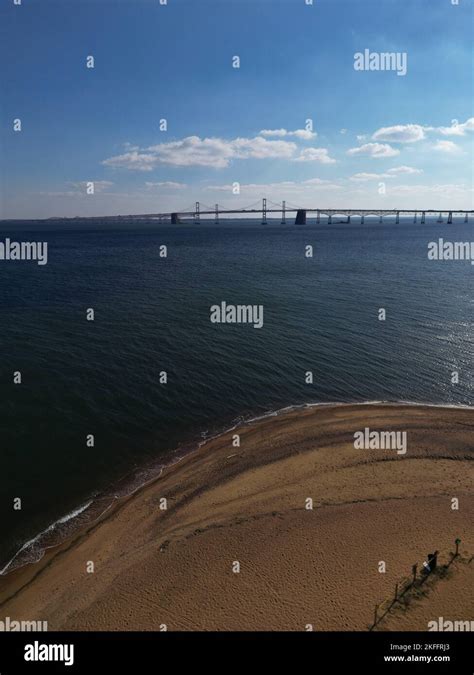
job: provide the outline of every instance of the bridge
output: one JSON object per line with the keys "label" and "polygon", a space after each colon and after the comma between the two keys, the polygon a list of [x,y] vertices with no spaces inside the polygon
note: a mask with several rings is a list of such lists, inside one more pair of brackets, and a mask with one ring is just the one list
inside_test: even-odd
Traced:
{"label": "bridge", "polygon": [[138,219],[147,218],[159,219],[160,222],[169,220],[173,224],[177,224],[184,220],[191,219],[197,224],[202,216],[213,216],[214,222],[218,225],[220,216],[227,215],[239,216],[248,214],[261,216],[261,221],[263,225],[267,224],[267,215],[275,213],[281,214],[281,223],[286,225],[288,213],[296,213],[295,224],[306,224],[308,214],[314,214],[316,224],[320,223],[321,217],[326,217],[329,225],[333,222],[333,218],[338,216],[348,218],[345,222],[350,223],[352,217],[358,217],[363,225],[366,217],[378,217],[381,224],[384,216],[395,217],[395,224],[399,223],[400,216],[413,216],[413,222],[417,223],[419,215],[421,224],[425,224],[427,215],[438,214],[438,222],[444,222],[443,217],[447,217],[447,224],[452,224],[454,216],[464,216],[464,222],[467,223],[469,214],[474,215],[474,210],[450,209],[443,210],[431,209],[339,209],[311,208],[292,205],[285,201],[278,204],[264,198],[262,200],[243,208],[220,208],[218,204],[207,206],[198,202],[184,209],[166,213],[145,214],[133,217]]}

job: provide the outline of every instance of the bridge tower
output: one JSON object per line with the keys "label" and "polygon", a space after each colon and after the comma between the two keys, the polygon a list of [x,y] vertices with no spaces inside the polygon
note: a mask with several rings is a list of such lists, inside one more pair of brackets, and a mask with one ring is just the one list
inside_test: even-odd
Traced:
{"label": "bridge tower", "polygon": [[281,224],[286,224],[286,202],[284,199],[282,202],[282,217]]}
{"label": "bridge tower", "polygon": [[194,218],[194,223],[197,224],[200,222],[200,204],[197,200],[196,204]]}
{"label": "bridge tower", "polygon": [[263,198],[262,201],[262,225],[266,225],[267,223],[267,202],[266,198]]}
{"label": "bridge tower", "polygon": [[215,224],[219,224],[219,213],[218,204],[215,204]]}

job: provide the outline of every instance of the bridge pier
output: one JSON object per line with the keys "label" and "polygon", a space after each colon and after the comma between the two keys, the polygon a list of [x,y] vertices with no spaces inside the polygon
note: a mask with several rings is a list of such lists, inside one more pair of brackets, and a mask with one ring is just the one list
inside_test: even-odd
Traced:
{"label": "bridge pier", "polygon": [[284,199],[282,202],[282,217],[281,224],[286,224],[286,203]]}
{"label": "bridge pier", "polygon": [[452,224],[453,220],[452,216],[452,212],[451,210],[448,214],[448,219],[447,224]]}
{"label": "bridge pier", "polygon": [[318,208],[317,213],[316,224],[319,225],[320,223],[320,211]]}
{"label": "bridge pier", "polygon": [[262,225],[266,225],[267,223],[267,202],[266,198],[263,198],[262,201]]}
{"label": "bridge pier", "polygon": [[219,224],[219,215],[218,204],[216,204],[215,207],[215,224]]}
{"label": "bridge pier", "polygon": [[302,209],[298,209],[295,221],[295,225],[306,224],[306,210]]}
{"label": "bridge pier", "polygon": [[332,214],[331,212],[328,216],[328,224],[332,224]]}
{"label": "bridge pier", "polygon": [[200,221],[200,204],[201,203],[197,202],[196,203],[194,218],[194,224],[198,224]]}
{"label": "bridge pier", "polygon": [[425,211],[423,211],[422,214],[421,220],[421,224],[425,224]]}
{"label": "bridge pier", "polygon": [[171,213],[171,224],[178,224],[179,222],[179,220],[178,213]]}
{"label": "bridge pier", "polygon": [[351,222],[351,215],[349,214],[348,216],[347,223],[350,224]]}
{"label": "bridge pier", "polygon": [[362,226],[365,222],[365,216],[363,213],[361,216],[361,224]]}
{"label": "bridge pier", "polygon": [[379,216],[379,224],[382,224],[383,222],[383,216],[381,213]]}
{"label": "bridge pier", "polygon": [[466,213],[465,216],[464,223],[468,223],[468,213]]}
{"label": "bridge pier", "polygon": [[416,224],[417,222],[417,213],[416,211],[414,215],[414,219],[413,223]]}
{"label": "bridge pier", "polygon": [[394,224],[399,224],[399,211],[397,211],[396,214],[396,223]]}
{"label": "bridge pier", "polygon": [[438,223],[442,223],[443,222],[442,218],[442,214],[440,211],[439,216],[439,217],[437,221]]}

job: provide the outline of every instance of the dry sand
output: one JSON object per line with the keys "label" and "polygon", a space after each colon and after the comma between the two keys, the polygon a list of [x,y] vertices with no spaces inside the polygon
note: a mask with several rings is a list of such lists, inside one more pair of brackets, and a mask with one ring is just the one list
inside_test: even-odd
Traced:
{"label": "dry sand", "polygon": [[[474,410],[381,404],[317,407],[266,418],[211,440],[113,511],[107,518],[36,563],[0,579],[0,618],[48,620],[50,630],[159,630],[164,623],[169,630],[304,630],[308,623],[316,630],[366,630],[371,626],[374,605],[392,593],[395,582],[436,548],[446,555],[457,536],[462,540],[460,551],[467,560],[474,553],[473,512],[473,484]],[[472,591],[467,592],[473,566],[454,563],[451,574],[401,614],[388,617],[382,629],[427,630],[427,621],[438,616],[474,619]],[[408,452],[400,456],[393,450],[354,450],[353,433],[365,429],[408,431]],[[240,433],[241,448],[232,447],[232,435]],[[95,573],[87,573],[87,561],[94,561]],[[451,509],[453,496],[459,498],[459,510]],[[162,497],[167,499],[168,510],[159,510]],[[386,561],[386,573],[379,573],[379,561]],[[307,498],[313,498],[314,510],[305,508]],[[233,573],[234,562],[240,562],[240,573]]]}

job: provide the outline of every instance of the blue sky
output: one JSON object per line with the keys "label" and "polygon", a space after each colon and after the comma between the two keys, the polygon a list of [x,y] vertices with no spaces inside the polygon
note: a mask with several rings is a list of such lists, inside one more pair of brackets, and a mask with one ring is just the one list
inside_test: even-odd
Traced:
{"label": "blue sky", "polygon": [[[168,0],[165,6],[158,0],[24,0],[16,7],[13,0],[0,0],[1,44],[2,200],[0,218],[8,218],[145,213],[180,209],[198,200],[207,205],[243,206],[263,198],[311,207],[473,208],[472,173],[473,104],[472,1],[443,0],[315,0],[311,6],[304,0]],[[406,74],[399,76],[395,70],[354,70],[354,54],[368,50],[369,54],[392,53],[406,59]],[[94,56],[94,68],[86,68],[86,57]],[[13,131],[14,119],[21,119],[21,131]],[[86,183],[94,182],[94,194],[87,194]],[[167,131],[160,131],[160,119],[167,119]],[[234,56],[240,57],[240,68],[233,68]]]}

